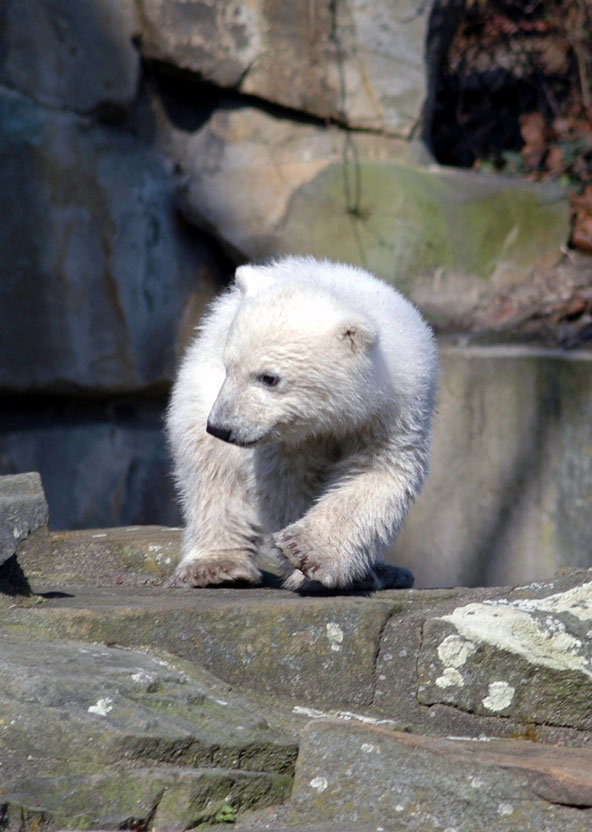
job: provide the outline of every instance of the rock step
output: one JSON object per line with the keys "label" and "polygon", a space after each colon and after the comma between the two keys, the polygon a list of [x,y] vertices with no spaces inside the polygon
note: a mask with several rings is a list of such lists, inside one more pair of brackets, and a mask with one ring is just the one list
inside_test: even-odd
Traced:
{"label": "rock step", "polygon": [[472,741],[412,735],[354,723],[319,721],[307,726],[302,736],[291,803],[292,817],[304,821],[354,822],[394,832],[400,830],[454,829],[458,832],[477,832],[489,830],[560,830],[564,832],[583,832],[592,828],[592,750],[562,748],[508,740]]}
{"label": "rock step", "polygon": [[588,704],[592,693],[592,643],[588,623],[592,615],[592,571],[572,570],[552,581],[519,588],[385,591],[369,597],[350,596],[306,597],[268,588],[179,591],[157,587],[93,587],[68,584],[51,588],[40,597],[10,603],[3,615],[5,627],[45,638],[64,638],[133,647],[152,646],[199,665],[227,683],[308,712],[325,714],[337,711],[369,714],[373,719],[387,719],[397,728],[440,735],[521,737],[545,743],[583,744],[592,726]]}

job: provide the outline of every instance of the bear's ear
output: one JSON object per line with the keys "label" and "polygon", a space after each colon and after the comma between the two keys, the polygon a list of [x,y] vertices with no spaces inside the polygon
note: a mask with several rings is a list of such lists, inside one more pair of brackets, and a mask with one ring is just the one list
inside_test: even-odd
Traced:
{"label": "bear's ear", "polygon": [[376,341],[376,333],[370,321],[362,317],[350,317],[341,322],[339,328],[339,336],[350,347],[353,352],[369,351]]}
{"label": "bear's ear", "polygon": [[243,295],[253,294],[266,288],[274,281],[268,269],[250,265],[242,265],[237,268],[235,274],[235,281],[240,290]]}

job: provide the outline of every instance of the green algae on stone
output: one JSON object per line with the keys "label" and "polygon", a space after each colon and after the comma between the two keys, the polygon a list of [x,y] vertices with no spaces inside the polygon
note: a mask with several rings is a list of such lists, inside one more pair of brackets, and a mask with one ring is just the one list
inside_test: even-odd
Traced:
{"label": "green algae on stone", "polygon": [[306,253],[359,264],[403,290],[430,316],[458,314],[461,307],[472,305],[481,291],[518,282],[534,269],[554,266],[569,235],[569,210],[565,194],[558,186],[537,184],[433,166],[421,168],[386,162],[361,162],[350,167],[333,163],[295,192],[273,243],[274,252]]}

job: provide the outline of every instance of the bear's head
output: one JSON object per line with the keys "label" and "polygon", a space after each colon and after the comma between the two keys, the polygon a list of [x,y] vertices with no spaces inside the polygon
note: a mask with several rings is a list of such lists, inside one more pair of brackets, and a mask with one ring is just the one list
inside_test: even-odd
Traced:
{"label": "bear's head", "polygon": [[377,335],[371,322],[356,310],[348,308],[336,295],[316,285],[313,280],[274,275],[273,267],[241,267],[237,272],[237,284],[241,292],[241,301],[229,331],[223,355],[226,376],[208,419],[207,432],[239,446],[249,446],[271,441],[298,442],[314,436],[335,435],[350,431],[368,419],[380,397],[377,393],[382,383],[379,367]]}

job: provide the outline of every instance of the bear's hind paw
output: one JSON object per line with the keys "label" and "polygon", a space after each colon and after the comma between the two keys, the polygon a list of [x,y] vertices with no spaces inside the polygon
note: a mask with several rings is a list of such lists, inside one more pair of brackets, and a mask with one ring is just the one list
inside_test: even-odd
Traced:
{"label": "bear's hind paw", "polygon": [[261,574],[248,558],[236,560],[236,558],[224,557],[223,558],[199,559],[183,562],[179,565],[172,576],[166,583],[166,587],[196,588],[211,586],[234,585],[245,585],[256,586],[261,585]]}

